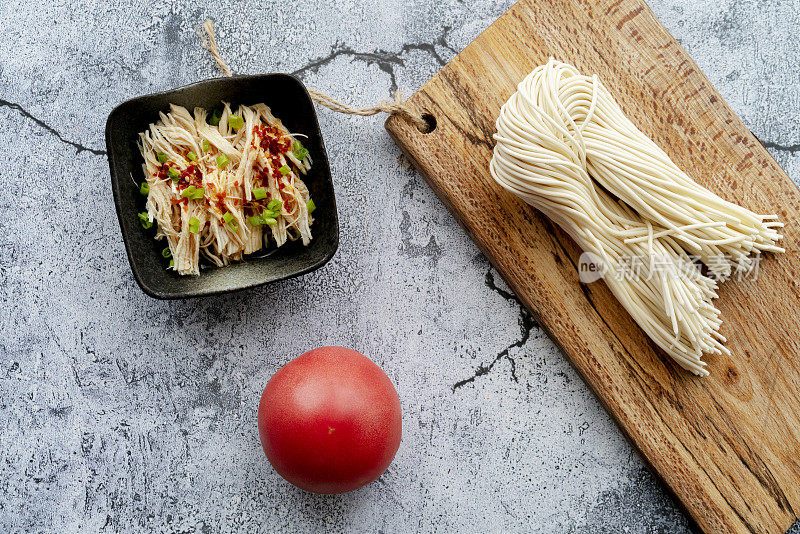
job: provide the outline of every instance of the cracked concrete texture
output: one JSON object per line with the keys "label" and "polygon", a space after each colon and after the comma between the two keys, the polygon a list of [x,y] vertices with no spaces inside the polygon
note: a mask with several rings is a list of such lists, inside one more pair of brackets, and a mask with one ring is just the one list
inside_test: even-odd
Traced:
{"label": "cracked concrete texture", "polygon": [[[430,531],[681,532],[688,522],[641,463],[581,380],[524,310],[418,175],[397,163],[399,151],[384,132],[381,119],[342,116],[321,109],[320,122],[329,151],[340,210],[341,246],[333,262],[313,274],[244,293],[182,302],[159,302],[146,297],[132,281],[109,191],[103,136],[106,115],[121,100],[217,75],[196,37],[195,26],[210,16],[217,20],[219,46],[235,73],[294,72],[310,86],[357,105],[374,103],[398,89],[413,92],[509,6],[509,1],[459,1],[324,0],[287,5],[270,2],[227,3],[112,0],[76,8],[59,0],[46,3],[1,3],[0,16],[5,42],[0,54],[0,139],[6,148],[0,179],[0,295],[0,349],[0,529],[6,532]],[[396,383],[404,409],[404,439],[395,461],[380,481],[348,495],[326,497],[307,494],[283,482],[263,459],[255,423],[257,401],[266,381],[283,363],[313,347],[330,344],[350,346],[372,357]],[[653,0],[652,8],[796,182],[800,176],[797,49],[800,2]]]}

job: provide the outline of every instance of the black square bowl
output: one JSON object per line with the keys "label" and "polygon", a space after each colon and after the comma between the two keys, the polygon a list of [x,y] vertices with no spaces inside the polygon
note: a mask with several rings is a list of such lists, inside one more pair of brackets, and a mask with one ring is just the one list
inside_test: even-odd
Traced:
{"label": "black square bowl", "polygon": [[[334,256],[339,240],[338,219],[329,164],[313,103],[306,89],[298,79],[286,74],[266,74],[207,80],[169,91],[131,99],[117,106],[109,115],[106,127],[106,139],[113,194],[123,239],[134,277],[145,293],[158,299],[174,299],[216,294],[249,288],[307,273],[321,267]],[[159,119],[159,111],[168,112],[170,104],[182,105],[191,111],[195,107],[215,108],[223,101],[232,105],[265,103],[291,132],[308,135],[302,140],[313,160],[312,168],[304,178],[316,207],[312,229],[312,241],[305,247],[300,241],[290,242],[279,248],[263,251],[225,267],[204,266],[199,276],[182,276],[167,268],[167,261],[160,255],[165,242],[153,240],[153,229],[144,230],[136,213],[143,211],[146,199],[138,190],[144,179],[141,156],[137,146],[138,134]]]}

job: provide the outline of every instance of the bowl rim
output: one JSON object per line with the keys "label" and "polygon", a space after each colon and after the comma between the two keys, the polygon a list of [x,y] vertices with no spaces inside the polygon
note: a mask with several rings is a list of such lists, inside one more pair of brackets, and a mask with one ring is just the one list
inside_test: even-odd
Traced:
{"label": "bowl rim", "polygon": [[[172,300],[196,298],[224,294],[234,293],[305,275],[324,266],[334,257],[339,248],[340,232],[333,180],[328,157],[315,107],[307,88],[300,79],[289,73],[274,72],[248,75],[237,75],[226,77],[208,78],[170,89],[136,96],[119,103],[108,114],[105,127],[105,135],[106,149],[113,200],[121,235],[130,269],[137,284],[147,296],[161,300]],[[123,223],[122,202],[120,195],[120,181],[114,166],[115,151],[112,146],[111,119],[124,107],[157,96],[164,96],[219,82],[239,81],[247,79],[275,77],[287,78],[293,81],[303,93],[309,104],[319,139],[320,146],[325,156],[327,170],[326,174],[330,183],[333,233],[332,245],[321,259],[291,273],[273,279],[248,283],[240,286],[223,289],[188,291],[164,291],[152,288],[142,277],[134,261],[134,254]]]}

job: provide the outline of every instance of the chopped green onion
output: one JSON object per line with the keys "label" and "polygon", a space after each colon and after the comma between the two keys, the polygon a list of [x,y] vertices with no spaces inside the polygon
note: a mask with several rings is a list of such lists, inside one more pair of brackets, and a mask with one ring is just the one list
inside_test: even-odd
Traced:
{"label": "chopped green onion", "polygon": [[195,200],[200,200],[204,198],[204,188],[197,188],[194,186],[189,186],[182,191],[181,196],[184,198]]}
{"label": "chopped green onion", "polygon": [[305,160],[308,155],[308,150],[304,147],[300,141],[295,140],[292,146],[292,150],[296,158],[301,162]]}
{"label": "chopped green onion", "polygon": [[149,219],[149,217],[148,212],[142,212],[137,214],[139,219],[140,219],[142,226],[146,229],[147,229],[151,228],[153,223]]}
{"label": "chopped green onion", "polygon": [[263,219],[259,216],[248,216],[247,219],[250,224],[255,227],[264,224]]}
{"label": "chopped green onion", "polygon": [[140,193],[143,195],[148,195],[150,190],[148,182],[143,182],[140,187]]}
{"label": "chopped green onion", "polygon": [[180,177],[180,171],[174,167],[169,167],[168,170],[168,175],[173,181],[177,181]]}
{"label": "chopped green onion", "polygon": [[167,247],[162,250],[162,257],[166,258],[170,258],[172,255],[172,254],[169,247]]}
{"label": "chopped green onion", "polygon": [[263,218],[263,223],[272,226],[276,224],[277,224],[277,220],[274,218]]}
{"label": "chopped green onion", "polygon": [[195,233],[195,234],[199,232],[199,226],[200,220],[195,217],[191,217],[189,221],[189,228],[191,233]]}
{"label": "chopped green onion", "polygon": [[309,214],[313,213],[313,212],[316,208],[316,207],[312,199],[308,199],[310,200],[306,203],[307,210]]}
{"label": "chopped green onion", "polygon": [[279,167],[279,172],[283,175],[288,175],[291,171],[290,167],[287,165],[283,165],[280,169]]}
{"label": "chopped green onion", "polygon": [[169,266],[169,267],[174,268],[174,259],[170,259]]}
{"label": "chopped green onion", "polygon": [[271,210],[275,210],[282,207],[282,201],[281,201],[277,199],[273,199],[268,203],[267,208]]}
{"label": "chopped green onion", "polygon": [[208,119],[208,123],[213,126],[218,126],[220,122],[222,113],[222,110],[219,108],[217,108],[213,110],[212,114]]}
{"label": "chopped green onion", "polygon": [[162,152],[158,152],[160,153],[157,153],[157,160],[161,163],[163,164],[167,162],[167,158],[168,159],[166,154]]}
{"label": "chopped green onion", "polygon": [[252,190],[254,198],[257,200],[260,200],[266,198],[268,194],[266,188],[264,187],[259,187],[261,188],[256,188]]}
{"label": "chopped green onion", "polygon": [[264,210],[263,214],[262,212],[262,217],[265,218],[277,218],[280,214],[279,212],[270,210]]}
{"label": "chopped green onion", "polygon": [[203,140],[202,146],[202,150],[207,153],[210,149],[210,144],[208,140]]}
{"label": "chopped green onion", "polygon": [[219,154],[216,159],[216,162],[219,168],[223,169],[228,165],[229,161],[228,157],[224,154]]}
{"label": "chopped green onion", "polygon": [[234,230],[238,230],[238,224],[235,220],[234,216],[230,212],[226,212],[223,216],[223,218],[224,222]]}
{"label": "chopped green onion", "polygon": [[194,161],[197,159],[197,155],[195,152],[191,151],[189,151],[187,155],[187,157],[190,161]]}
{"label": "chopped green onion", "polygon": [[244,124],[244,120],[241,116],[235,115],[230,115],[228,118],[228,124],[232,129],[237,130],[241,128]]}

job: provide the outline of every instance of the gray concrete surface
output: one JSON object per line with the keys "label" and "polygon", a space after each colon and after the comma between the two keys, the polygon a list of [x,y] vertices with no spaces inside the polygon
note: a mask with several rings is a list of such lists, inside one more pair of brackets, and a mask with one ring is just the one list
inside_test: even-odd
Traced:
{"label": "gray concrete surface", "polygon": [[[309,85],[356,104],[374,103],[398,88],[413,92],[509,6],[511,1],[321,0],[298,3],[194,1],[16,2],[0,2],[0,142],[3,148],[0,186],[0,529],[4,532],[279,532],[472,532],[683,532],[689,525],[570,366],[509,293],[483,257],[416,173],[397,165],[398,152],[377,118],[344,117],[322,109],[320,119],[332,164],[342,223],[341,248],[329,266],[302,278],[235,295],[180,302],[158,302],[143,295],[130,275],[111,199],[103,133],[107,113],[122,100],[217,75],[198,42],[194,27],[209,16],[217,20],[221,48],[236,73],[294,72]],[[404,408],[404,439],[394,463],[379,481],[351,494],[325,498],[301,492],[277,477],[262,455],[256,428],[257,400],[266,381],[282,364],[310,348],[328,344],[351,346],[372,357],[394,379]],[[712,0],[651,0],[652,8],[796,181],[800,175],[800,70],[798,66],[800,1]]]}

